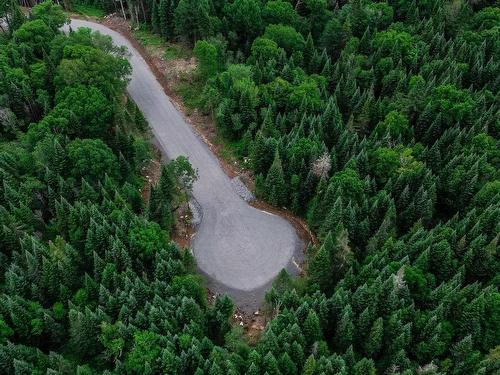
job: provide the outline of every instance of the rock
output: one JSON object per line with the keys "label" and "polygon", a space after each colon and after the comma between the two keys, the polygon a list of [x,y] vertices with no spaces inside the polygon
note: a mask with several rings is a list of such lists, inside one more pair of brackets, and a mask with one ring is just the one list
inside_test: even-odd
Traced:
{"label": "rock", "polygon": [[241,198],[247,202],[254,201],[255,197],[246,186],[242,181],[239,176],[235,177],[231,181],[232,186],[235,191]]}
{"label": "rock", "polygon": [[188,205],[190,210],[192,214],[192,218],[191,222],[194,228],[196,228],[201,222],[203,216],[203,212],[201,207],[197,201],[193,198],[189,201]]}

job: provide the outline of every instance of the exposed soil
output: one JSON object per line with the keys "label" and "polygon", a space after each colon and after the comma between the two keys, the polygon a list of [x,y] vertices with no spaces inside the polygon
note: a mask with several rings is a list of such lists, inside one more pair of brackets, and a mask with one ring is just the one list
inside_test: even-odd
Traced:
{"label": "exposed soil", "polygon": [[[258,310],[252,313],[246,313],[236,306],[231,319],[232,325],[242,327],[246,339],[249,344],[252,345],[256,344],[266,326],[267,322],[271,319],[272,315],[271,313],[264,310]],[[207,288],[207,297],[208,303],[211,307],[215,302],[216,295],[211,290]]]}
{"label": "exposed soil", "polygon": [[258,310],[248,319],[246,321],[244,331],[249,344],[253,345],[256,344],[262,334],[262,333],[265,328],[267,323],[270,319],[267,315]]}
{"label": "exposed soil", "polygon": [[191,223],[191,219],[192,215],[190,210],[187,204],[183,204],[175,213],[175,224],[171,235],[171,239],[175,242],[182,248],[189,248],[191,239],[194,233],[194,229]]}
{"label": "exposed soil", "polygon": [[150,195],[152,186],[153,186],[159,181],[161,173],[161,154],[157,148],[152,145],[153,155],[153,159],[151,159],[147,165],[142,168],[142,174],[145,179],[141,194],[144,202],[149,202]]}

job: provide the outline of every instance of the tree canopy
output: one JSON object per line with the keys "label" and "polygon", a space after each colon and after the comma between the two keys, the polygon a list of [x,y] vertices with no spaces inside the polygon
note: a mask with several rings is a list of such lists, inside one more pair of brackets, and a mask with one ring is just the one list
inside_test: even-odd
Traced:
{"label": "tree canopy", "polygon": [[[0,1],[0,13],[7,25],[0,38],[0,367],[4,373],[119,374],[295,374],[322,375],[411,374],[496,375],[500,370],[499,225],[500,221],[499,148],[499,10],[496,1],[318,0],[289,1],[227,0],[152,0],[123,4],[134,22],[143,21],[168,42],[184,41],[195,48],[201,85],[200,109],[213,117],[222,142],[229,142],[254,173],[256,195],[303,218],[317,235],[320,244],[308,246],[304,277],[295,279],[282,272],[265,298],[272,315],[258,341],[249,345],[230,321],[234,306],[226,296],[208,302],[203,282],[194,272],[192,255],[171,242],[175,206],[192,187],[196,174],[185,157],[163,166],[160,178],[145,199],[142,170],[151,156],[140,125],[138,110],[124,94],[130,69],[125,52],[112,46],[110,40],[84,29],[64,35],[57,30],[66,20],[59,6],[46,2],[34,8],[26,18],[12,1]],[[117,2],[78,0],[112,12]]]}

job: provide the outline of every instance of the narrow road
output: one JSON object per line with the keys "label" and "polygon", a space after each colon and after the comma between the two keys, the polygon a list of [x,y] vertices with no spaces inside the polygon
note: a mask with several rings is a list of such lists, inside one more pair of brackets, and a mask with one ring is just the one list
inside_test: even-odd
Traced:
{"label": "narrow road", "polygon": [[158,143],[169,159],[182,155],[187,156],[194,167],[198,169],[199,177],[193,188],[193,194],[202,212],[202,219],[192,243],[192,247],[200,271],[208,277],[208,284],[214,292],[231,294],[237,304],[255,308],[261,301],[263,291],[283,267],[294,272],[292,257],[300,256],[302,244],[291,224],[281,217],[261,211],[247,204],[236,192],[229,178],[222,169],[218,160],[173,105],[145,61],[124,36],[102,25],[84,20],[71,19],[71,28],[87,27],[111,37],[115,45],[126,46],[131,53],[130,60],[133,71],[127,90],[146,118]]}

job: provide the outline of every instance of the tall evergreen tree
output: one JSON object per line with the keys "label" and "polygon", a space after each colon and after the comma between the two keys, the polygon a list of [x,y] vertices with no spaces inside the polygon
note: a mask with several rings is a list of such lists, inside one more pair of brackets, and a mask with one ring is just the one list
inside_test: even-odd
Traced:
{"label": "tall evergreen tree", "polygon": [[286,190],[286,185],[282,166],[280,156],[277,150],[275,154],[274,160],[269,170],[265,181],[266,193],[266,199],[272,204],[276,206],[280,206],[284,204],[287,191]]}

